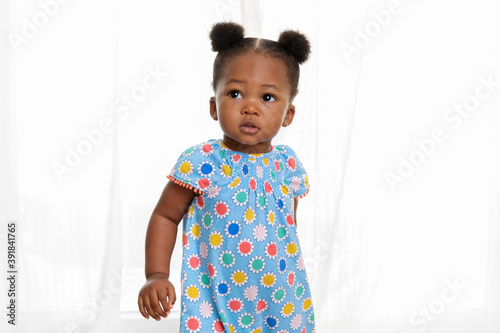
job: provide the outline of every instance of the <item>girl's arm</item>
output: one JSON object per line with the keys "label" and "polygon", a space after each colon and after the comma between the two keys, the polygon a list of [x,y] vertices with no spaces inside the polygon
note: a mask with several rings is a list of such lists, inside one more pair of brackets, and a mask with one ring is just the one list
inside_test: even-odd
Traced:
{"label": "girl's arm", "polygon": [[174,287],[168,280],[170,273],[170,261],[177,235],[177,227],[194,196],[194,192],[169,181],[165,187],[150,219],[146,235],[146,242],[145,253],[146,257],[145,270],[147,281],[140,291],[138,301],[140,313],[146,318],[152,317],[157,320],[168,315],[176,299]]}
{"label": "girl's arm", "polygon": [[146,258],[145,273],[147,278],[156,273],[162,273],[169,276],[170,272],[169,267],[171,255],[173,251],[176,239],[177,231],[177,227],[193,198],[194,192],[169,181],[165,187],[155,208],[150,219],[146,236]]}

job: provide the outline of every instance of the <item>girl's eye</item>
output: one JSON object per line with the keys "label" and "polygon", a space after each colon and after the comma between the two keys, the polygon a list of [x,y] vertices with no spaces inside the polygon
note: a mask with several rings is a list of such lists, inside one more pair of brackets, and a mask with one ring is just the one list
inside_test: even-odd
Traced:
{"label": "girl's eye", "polygon": [[229,96],[232,98],[236,98],[241,97],[241,96],[240,92],[233,90],[229,92]]}
{"label": "girl's eye", "polygon": [[265,94],[263,97],[263,100],[267,102],[270,102],[275,101],[275,97],[273,95],[269,94]]}

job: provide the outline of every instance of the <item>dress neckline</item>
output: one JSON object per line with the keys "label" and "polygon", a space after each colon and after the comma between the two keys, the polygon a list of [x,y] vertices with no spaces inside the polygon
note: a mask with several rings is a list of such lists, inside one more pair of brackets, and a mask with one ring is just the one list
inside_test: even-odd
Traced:
{"label": "dress neckline", "polygon": [[271,145],[271,149],[272,148],[270,152],[262,153],[247,153],[233,150],[228,147],[224,144],[222,139],[217,139],[217,142],[218,146],[222,148],[233,154],[238,154],[247,156],[262,157],[268,157],[275,154],[278,150],[274,145]]}

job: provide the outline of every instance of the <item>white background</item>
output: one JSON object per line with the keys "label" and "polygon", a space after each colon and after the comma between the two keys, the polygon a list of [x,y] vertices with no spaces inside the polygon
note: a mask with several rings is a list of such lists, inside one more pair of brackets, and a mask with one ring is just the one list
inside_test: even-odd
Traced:
{"label": "white background", "polygon": [[[7,222],[17,221],[17,327],[1,323],[14,332],[41,332],[176,331],[178,312],[159,323],[142,318],[136,307],[137,294],[144,281],[144,238],[148,220],[175,160],[186,147],[221,135],[218,125],[208,115],[213,54],[207,34],[213,23],[226,19],[243,23],[248,36],[277,39],[281,29],[298,29],[311,39],[312,55],[302,68],[295,122],[273,141],[293,146],[309,173],[312,191],[301,201],[298,215],[300,236],[310,278],[318,332],[498,332],[499,300],[499,180],[500,122],[498,111],[499,82],[488,90],[483,80],[500,82],[498,4],[495,0],[463,1],[251,1],[221,0],[209,1],[39,1],[1,2],[0,105],[1,249],[7,254]],[[173,276],[180,270],[180,247],[178,243],[172,264]],[[478,102],[460,117],[453,106]],[[158,81],[148,80],[150,89],[145,89],[142,82],[155,71]],[[1,291],[6,305],[8,285],[2,278]],[[390,185],[388,175],[402,177]],[[127,94],[136,104],[126,107]],[[440,139],[429,143],[436,130]],[[6,273],[6,258],[0,263]]]}

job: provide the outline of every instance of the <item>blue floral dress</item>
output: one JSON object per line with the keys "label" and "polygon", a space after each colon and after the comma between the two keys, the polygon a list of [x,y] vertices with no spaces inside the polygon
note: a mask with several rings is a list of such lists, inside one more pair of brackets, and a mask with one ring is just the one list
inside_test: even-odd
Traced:
{"label": "blue floral dress", "polygon": [[314,314],[309,286],[294,220],[294,198],[304,196],[308,191],[309,187],[307,174],[293,150],[287,146],[273,146],[272,152],[260,154],[248,154],[230,150],[219,140],[211,140],[189,148],[183,152],[168,177],[171,181],[193,190],[196,194],[183,219],[183,251],[181,283],[181,332],[250,332],[254,333],[273,332],[314,332]]}

